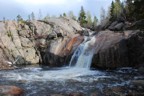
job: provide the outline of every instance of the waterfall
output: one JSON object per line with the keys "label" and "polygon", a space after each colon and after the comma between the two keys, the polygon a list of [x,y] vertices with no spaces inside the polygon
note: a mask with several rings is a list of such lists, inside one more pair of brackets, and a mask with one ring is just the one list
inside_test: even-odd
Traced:
{"label": "waterfall", "polygon": [[68,65],[73,66],[79,68],[85,68],[89,69],[91,65],[93,54],[94,56],[95,49],[94,45],[96,41],[96,37],[95,36],[93,37],[88,37],[90,38],[86,37],[85,38],[84,42],[80,44],[74,53],[70,61],[70,64]]}

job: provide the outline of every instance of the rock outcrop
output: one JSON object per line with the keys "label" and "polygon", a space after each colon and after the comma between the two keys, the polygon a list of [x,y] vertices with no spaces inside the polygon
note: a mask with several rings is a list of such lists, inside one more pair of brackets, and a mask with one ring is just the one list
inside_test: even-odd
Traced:
{"label": "rock outcrop", "polygon": [[102,44],[101,48],[99,48],[99,51],[94,55],[92,65],[94,67],[105,68],[109,68],[126,67],[131,67],[135,66],[139,64],[143,64],[144,62],[144,51],[143,53],[144,47],[144,32],[142,31],[134,30],[132,31],[128,30],[130,31],[126,31],[123,33],[115,33],[111,31],[103,31],[96,36],[97,39],[101,39],[99,41],[100,44]]}
{"label": "rock outcrop", "polygon": [[97,40],[94,44],[89,47],[93,47],[97,46],[95,54],[92,61],[92,67],[109,68],[113,68],[129,66],[134,66],[138,64],[143,64],[144,62],[144,51],[143,53],[144,47],[144,32],[142,31],[134,30],[124,31],[120,31],[118,30],[122,30],[126,23],[122,21],[118,21],[108,24],[104,28],[109,28],[114,31],[112,31],[108,30],[96,32],[92,32],[89,30],[85,30],[75,21],[68,18],[57,18],[53,19],[49,19],[46,21],[41,20],[35,21],[25,21],[21,22],[11,21],[0,22],[0,52],[1,66],[5,66],[5,68],[9,68],[7,67],[12,65],[9,64],[30,64],[41,63],[42,65],[46,65],[52,67],[64,66],[64,65],[69,63],[70,60],[73,53],[79,45],[83,42],[84,38],[84,34],[86,36],[95,36]]}
{"label": "rock outcrop", "polygon": [[[58,18],[52,19],[52,18],[45,21],[40,20],[38,21],[20,21],[18,22],[14,21],[10,21],[0,22],[0,44],[1,58],[4,62],[1,63],[5,65],[6,65],[5,61],[7,61],[11,64],[17,65],[26,64],[30,64],[43,63],[47,65],[51,65],[55,63],[56,62],[52,63],[52,59],[54,59],[58,62],[60,61],[56,58],[63,57],[64,53],[66,54],[68,52],[62,52],[65,47],[66,43],[70,41],[69,40],[75,36],[80,36],[75,34],[79,33],[78,32],[82,31],[82,29],[80,25],[75,21],[68,18]],[[8,66],[10,66],[9,63]]]}

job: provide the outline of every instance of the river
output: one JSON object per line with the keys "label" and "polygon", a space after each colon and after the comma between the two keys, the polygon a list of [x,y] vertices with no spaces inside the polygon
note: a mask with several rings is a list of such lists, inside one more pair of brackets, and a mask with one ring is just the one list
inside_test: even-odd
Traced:
{"label": "river", "polygon": [[129,86],[131,80],[132,80],[136,79],[139,75],[136,69],[128,68],[123,68],[115,70],[103,71],[98,70],[94,69],[88,70],[84,68],[71,68],[67,67],[59,68],[53,68],[49,69],[49,68],[33,67],[23,67],[25,68],[20,68],[12,70],[6,70],[0,71],[0,85],[13,85],[18,86],[25,90],[24,96],[48,96],[51,94],[68,94],[74,92],[81,92],[87,96],[90,96],[91,93],[96,91],[102,93],[103,93],[106,88],[109,88],[115,86]]}

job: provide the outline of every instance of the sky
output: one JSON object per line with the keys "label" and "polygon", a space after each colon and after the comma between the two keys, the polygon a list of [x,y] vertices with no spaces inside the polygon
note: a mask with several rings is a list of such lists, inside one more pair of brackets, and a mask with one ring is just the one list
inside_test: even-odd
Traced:
{"label": "sky", "polygon": [[97,16],[99,19],[100,15],[101,8],[103,8],[107,11],[112,1],[113,0],[0,0],[0,19],[3,19],[4,16],[7,19],[15,19],[18,14],[22,16],[23,18],[27,19],[29,14],[32,14],[30,13],[34,12],[36,17],[38,17],[39,10],[40,10],[43,17],[47,15],[48,13],[51,16],[58,16],[63,13],[68,13],[69,11],[73,11],[76,16],[78,16],[81,6],[83,6],[85,11],[90,11],[92,16]]}

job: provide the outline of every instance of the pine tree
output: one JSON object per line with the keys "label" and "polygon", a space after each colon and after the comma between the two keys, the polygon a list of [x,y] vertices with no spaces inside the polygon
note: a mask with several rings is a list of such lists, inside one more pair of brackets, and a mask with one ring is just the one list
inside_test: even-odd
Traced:
{"label": "pine tree", "polygon": [[134,17],[135,17],[136,20],[144,19],[144,0],[135,0],[131,3],[133,3],[133,8],[134,6],[133,12],[132,12]]}
{"label": "pine tree", "polygon": [[87,15],[87,19],[86,17],[87,22],[87,26],[88,28],[92,27],[92,20],[90,12],[88,11],[86,15]]}
{"label": "pine tree", "polygon": [[31,21],[31,17],[32,16],[28,15],[28,20]]}
{"label": "pine tree", "polygon": [[106,22],[105,23],[106,19],[106,13],[104,8],[101,8],[100,21],[101,25],[105,24]]}
{"label": "pine tree", "polygon": [[126,4],[125,8],[126,12],[126,16],[129,22],[130,21],[134,21],[139,20],[144,18],[144,10],[143,12],[144,8],[144,5],[143,7],[144,3],[144,0],[126,0]]}
{"label": "pine tree", "polygon": [[114,7],[114,11],[113,9],[114,13],[114,17],[117,18],[121,15],[122,11],[121,4],[120,0],[115,0]]}
{"label": "pine tree", "polygon": [[112,21],[113,21],[121,17],[125,18],[125,15],[126,11],[125,10],[124,3],[120,3],[122,2],[120,0],[116,0],[114,1],[116,2],[112,1],[109,14],[111,22]]}
{"label": "pine tree", "polygon": [[115,19],[114,10],[114,2],[112,1],[110,9],[110,14],[109,12],[110,16],[110,20],[114,20]]}
{"label": "pine tree", "polygon": [[19,22],[23,21],[22,17],[19,15],[17,17],[17,21]]}
{"label": "pine tree", "polygon": [[66,17],[67,16],[66,13],[63,13],[63,17]]}
{"label": "pine tree", "polygon": [[5,23],[6,22],[6,18],[4,16],[3,18],[3,22]]}
{"label": "pine tree", "polygon": [[50,17],[48,13],[44,18],[44,20],[48,20]]}
{"label": "pine tree", "polygon": [[40,9],[39,8],[39,12],[38,17],[40,21],[42,18],[42,13]]}
{"label": "pine tree", "polygon": [[63,17],[61,13],[59,16],[60,18]]}
{"label": "pine tree", "polygon": [[35,20],[35,16],[33,11],[31,14],[31,19],[34,20]]}
{"label": "pine tree", "polygon": [[92,26],[93,24],[93,28],[95,28],[97,26],[98,20],[96,16],[94,16],[93,22]]}
{"label": "pine tree", "polygon": [[82,5],[81,8],[78,20],[79,20],[80,24],[80,25],[84,27],[86,24],[87,23],[86,18],[86,14]]}
{"label": "pine tree", "polygon": [[74,16],[73,11],[70,11],[68,14],[71,19],[76,20],[76,16]]}

